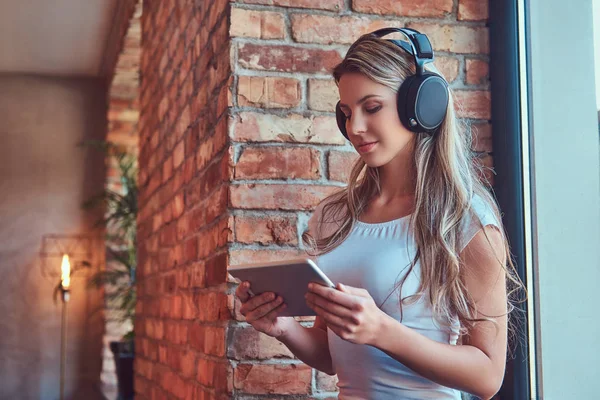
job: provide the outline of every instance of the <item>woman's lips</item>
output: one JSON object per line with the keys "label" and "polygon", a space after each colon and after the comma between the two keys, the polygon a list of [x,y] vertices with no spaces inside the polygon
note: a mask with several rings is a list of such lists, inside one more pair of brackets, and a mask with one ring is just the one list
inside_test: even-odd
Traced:
{"label": "woman's lips", "polygon": [[366,153],[372,150],[378,142],[370,142],[372,143],[368,143],[358,146],[357,149],[360,153]]}

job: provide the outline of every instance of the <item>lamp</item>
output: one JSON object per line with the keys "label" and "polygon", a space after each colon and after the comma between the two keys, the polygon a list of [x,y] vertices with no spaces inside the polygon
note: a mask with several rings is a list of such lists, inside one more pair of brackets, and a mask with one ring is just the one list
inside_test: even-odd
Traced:
{"label": "lamp", "polygon": [[[60,384],[60,399],[64,400],[65,396],[65,376],[67,356],[67,306],[70,299],[71,289],[71,279],[77,271],[85,267],[89,268],[93,259],[92,249],[97,248],[102,239],[98,237],[90,235],[79,235],[47,234],[42,237],[42,251],[39,253],[42,261],[42,271],[45,277],[49,277],[53,280],[60,277],[58,284],[56,285],[53,293],[55,302],[59,291],[62,299],[61,322]],[[58,269],[60,261],[60,274],[58,274]]]}
{"label": "lamp", "polygon": [[64,390],[66,359],[67,329],[67,306],[70,296],[69,288],[70,289],[71,270],[69,258],[68,254],[63,254],[61,266],[61,278],[60,287],[62,303],[61,334],[61,352],[60,375],[60,400],[64,400]]}

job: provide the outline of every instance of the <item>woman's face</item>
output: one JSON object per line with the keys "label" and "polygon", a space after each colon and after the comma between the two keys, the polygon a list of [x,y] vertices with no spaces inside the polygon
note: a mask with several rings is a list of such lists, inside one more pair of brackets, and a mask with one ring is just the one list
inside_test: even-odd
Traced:
{"label": "woman's face", "polygon": [[374,82],[361,73],[346,73],[339,80],[340,107],[346,118],[346,128],[349,139],[365,163],[370,167],[379,167],[388,163],[398,155],[414,137],[414,134],[403,126],[398,116],[396,92],[384,85]]}

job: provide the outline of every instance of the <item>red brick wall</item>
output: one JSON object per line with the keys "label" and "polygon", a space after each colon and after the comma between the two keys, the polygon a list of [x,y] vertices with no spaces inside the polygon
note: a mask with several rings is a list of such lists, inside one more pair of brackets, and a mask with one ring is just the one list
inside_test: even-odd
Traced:
{"label": "red brick wall", "polygon": [[461,105],[459,115],[482,133],[474,145],[486,154],[491,150],[489,136],[490,100],[487,73],[488,47],[487,10],[477,1],[438,0],[418,1],[314,0],[176,1],[146,2],[142,22],[142,39],[140,139],[139,296],[136,329],[136,388],[139,398],[240,398],[268,393],[279,398],[302,394],[308,398],[332,397],[335,380],[296,361],[282,344],[257,333],[232,311],[234,286],[226,282],[226,265],[302,255],[300,236],[315,205],[346,180],[350,164],[356,156],[337,130],[333,110],[338,94],[329,72],[359,34],[384,26],[410,26],[430,34],[439,56],[437,63],[454,88]]}
{"label": "red brick wall", "polygon": [[136,398],[229,398],[228,364],[225,353],[225,330],[229,317],[225,279],[229,218],[227,211],[227,197],[229,174],[229,152],[227,130],[228,81],[231,75],[229,64],[228,17],[229,3],[225,1],[190,1],[145,1],[142,19],[142,43],[140,113],[140,214],[138,220],[138,297],[136,323]]}

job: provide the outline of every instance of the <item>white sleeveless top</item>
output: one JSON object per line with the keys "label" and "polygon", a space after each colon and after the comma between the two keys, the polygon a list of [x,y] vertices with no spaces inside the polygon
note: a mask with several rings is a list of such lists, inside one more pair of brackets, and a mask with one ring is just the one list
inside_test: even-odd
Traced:
{"label": "white sleeveless top", "polygon": [[[381,223],[367,223],[356,221],[352,231],[342,244],[329,253],[316,257],[317,264],[333,282],[366,289],[385,313],[400,321],[399,299],[416,293],[421,279],[419,262],[413,269],[400,290],[394,288],[406,274],[416,251],[414,238],[408,229],[410,216]],[[347,342],[328,329],[328,340],[334,370],[338,377],[339,398],[343,400],[368,399],[387,400],[422,399],[461,399],[461,393],[457,390],[442,386],[418,374],[375,347]],[[458,339],[459,325],[457,320],[450,323],[450,327],[440,326],[434,318],[427,296],[422,296],[418,301],[403,305],[402,324],[436,341],[455,345]],[[466,217],[461,229],[461,249],[465,247],[482,227],[490,224],[499,226],[493,211],[480,196],[475,196],[472,203],[472,208],[479,221],[471,216]],[[309,222],[310,233],[317,232],[316,225],[320,220],[323,203],[320,203]]]}

